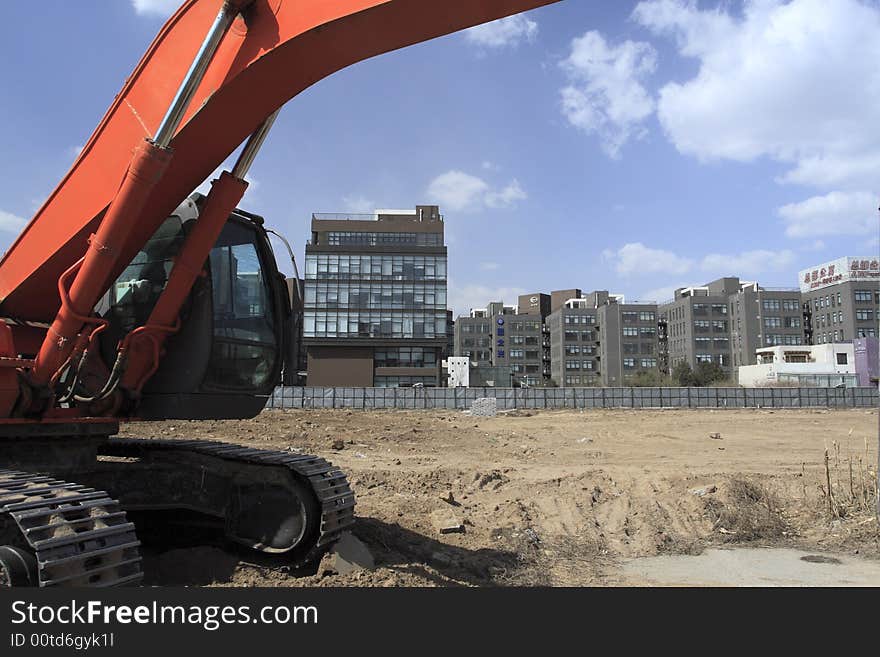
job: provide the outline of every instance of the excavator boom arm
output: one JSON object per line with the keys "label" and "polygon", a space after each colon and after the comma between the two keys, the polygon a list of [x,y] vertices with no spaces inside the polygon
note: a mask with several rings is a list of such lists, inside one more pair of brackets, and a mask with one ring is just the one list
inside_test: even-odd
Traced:
{"label": "excavator boom arm", "polygon": [[[306,88],[344,67],[374,56],[489,21],[548,4],[558,0],[252,0],[236,0],[242,10],[220,44],[183,115],[182,125],[170,141],[173,159],[145,201],[139,216],[127,218],[131,230],[113,268],[105,272],[101,287],[105,290],[172,210],[274,112]],[[160,31],[64,179],[59,184],[0,262],[0,311],[4,316],[32,322],[50,322],[59,311],[58,279],[84,255],[90,238],[116,195],[131,160],[132,151],[146,138],[154,137],[222,4],[220,0],[186,0]]]}

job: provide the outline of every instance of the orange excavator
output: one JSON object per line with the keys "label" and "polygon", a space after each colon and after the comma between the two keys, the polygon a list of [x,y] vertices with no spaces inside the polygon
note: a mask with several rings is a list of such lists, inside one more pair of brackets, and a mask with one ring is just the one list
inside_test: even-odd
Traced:
{"label": "orange excavator", "polygon": [[[112,586],[138,583],[143,578],[139,536],[155,529],[203,527],[245,547],[278,556],[294,566],[315,560],[354,522],[354,496],[343,472],[320,457],[256,449],[208,441],[115,438],[120,420],[249,418],[259,414],[279,379],[290,339],[291,308],[286,284],[276,265],[261,217],[236,209],[247,188],[246,175],[280,108],[307,87],[344,67],[373,56],[547,4],[557,0],[186,0],[164,25],[70,169],[0,262],[0,586]],[[207,197],[191,192],[244,143],[234,167],[213,180]]]}

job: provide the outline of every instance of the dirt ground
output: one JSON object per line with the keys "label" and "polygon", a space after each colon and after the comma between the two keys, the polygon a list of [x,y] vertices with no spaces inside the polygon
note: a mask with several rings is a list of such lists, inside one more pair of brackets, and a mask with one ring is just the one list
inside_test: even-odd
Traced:
{"label": "dirt ground", "polygon": [[[122,436],[201,438],[321,455],[346,470],[358,500],[355,535],[371,549],[377,568],[344,575],[328,574],[319,569],[293,572],[284,565],[210,544],[147,554],[148,584],[170,585],[295,586],[617,585],[638,583],[625,578],[619,564],[631,557],[698,553],[708,546],[741,544],[842,552],[880,559],[880,532],[872,512],[878,429],[877,410],[662,410],[518,411],[482,419],[454,411],[267,411],[250,421],[137,423],[123,428]],[[440,520],[462,525],[459,532],[439,533]],[[337,440],[345,441],[342,449],[332,448]],[[825,450],[831,455],[826,473]],[[826,494],[830,479],[833,499]]]}

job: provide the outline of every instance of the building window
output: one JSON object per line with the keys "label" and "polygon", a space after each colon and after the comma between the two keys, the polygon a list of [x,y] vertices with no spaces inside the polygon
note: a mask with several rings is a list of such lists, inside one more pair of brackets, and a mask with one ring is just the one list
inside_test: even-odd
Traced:
{"label": "building window", "polygon": [[627,311],[621,313],[622,321],[625,323],[635,323],[638,319],[638,312],[631,312]]}
{"label": "building window", "polygon": [[782,321],[780,317],[768,316],[764,318],[764,326],[767,328],[782,328]]}
{"label": "building window", "polygon": [[437,360],[437,349],[428,347],[385,347],[380,349],[376,349],[374,353],[374,367],[435,367]]}
{"label": "building window", "polygon": [[783,299],[783,310],[788,311],[800,311],[800,302],[796,299]]}
{"label": "building window", "polygon": [[846,365],[847,363],[847,354],[844,352],[840,353],[837,353],[836,356],[837,364],[840,365]]}
{"label": "building window", "polygon": [[727,315],[728,311],[726,304],[713,304],[711,306],[713,314]]}
{"label": "building window", "polygon": [[623,368],[626,369],[634,369],[635,367],[635,359],[633,358],[624,358],[623,361]]}
{"label": "building window", "polygon": [[625,337],[638,337],[639,333],[639,329],[635,327],[622,327],[622,335]]}
{"label": "building window", "polygon": [[327,244],[335,246],[342,245],[364,245],[371,246],[392,244],[393,245],[420,246],[442,246],[442,235],[438,233],[406,233],[370,232],[341,232],[333,231],[327,233]]}
{"label": "building window", "polygon": [[509,356],[511,359],[516,358],[525,358],[525,351],[521,349],[510,349]]}
{"label": "building window", "polygon": [[581,361],[577,360],[565,360],[565,370],[580,370]]}
{"label": "building window", "polygon": [[564,351],[566,355],[579,355],[581,352],[581,346],[576,344],[567,344]]}
{"label": "building window", "polygon": [[640,361],[640,366],[643,368],[655,368],[657,365],[657,360],[654,358],[642,358]]}
{"label": "building window", "polygon": [[856,321],[871,321],[873,318],[873,310],[869,309],[859,309],[855,311]]}
{"label": "building window", "polygon": [[780,300],[776,299],[763,299],[762,303],[764,311],[779,311],[781,308],[781,304]]}
{"label": "building window", "polygon": [[696,332],[708,332],[710,328],[710,322],[707,320],[694,320],[694,327]]}
{"label": "building window", "polygon": [[519,335],[515,335],[510,337],[510,340],[511,344],[516,345],[521,345],[525,344],[525,340],[524,336]]}
{"label": "building window", "polygon": [[784,324],[786,328],[801,328],[801,317],[795,317],[787,316],[784,320]]}
{"label": "building window", "polygon": [[639,315],[639,321],[646,322],[652,322],[656,321],[656,317],[654,312],[650,311],[640,311],[638,317]]}
{"label": "building window", "polygon": [[653,327],[643,327],[639,329],[639,335],[643,338],[651,338],[655,337],[657,333],[657,329]]}
{"label": "building window", "polygon": [[721,320],[712,320],[712,327],[714,332],[727,332],[728,328],[728,322]]}
{"label": "building window", "polygon": [[697,363],[712,363],[712,358],[711,354],[696,354],[695,359]]}
{"label": "building window", "polygon": [[578,385],[582,382],[579,376],[566,375],[565,380],[566,385]]}
{"label": "building window", "polygon": [[872,300],[872,292],[869,290],[854,290],[854,299],[856,303],[870,303]]}

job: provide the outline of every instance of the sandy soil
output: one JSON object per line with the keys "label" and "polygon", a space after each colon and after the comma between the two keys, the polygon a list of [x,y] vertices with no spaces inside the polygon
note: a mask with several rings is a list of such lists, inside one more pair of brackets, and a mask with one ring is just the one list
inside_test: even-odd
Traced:
{"label": "sandy soil", "polygon": [[[191,546],[147,555],[148,583],[283,586],[581,585],[629,584],[620,563],[632,557],[697,553],[712,545],[780,546],[880,558],[880,532],[871,512],[868,480],[876,476],[877,410],[759,410],[521,411],[481,419],[451,411],[268,411],[251,421],[138,423],[123,427],[122,436],[202,438],[322,455],[345,468],[358,498],[358,519],[354,532],[372,551],[378,567],[346,575],[291,571],[282,564],[212,546]],[[464,531],[440,534],[437,523],[452,514]],[[830,451],[829,473],[835,498],[830,512],[823,453]],[[345,447],[333,450],[333,442],[342,439]]]}

